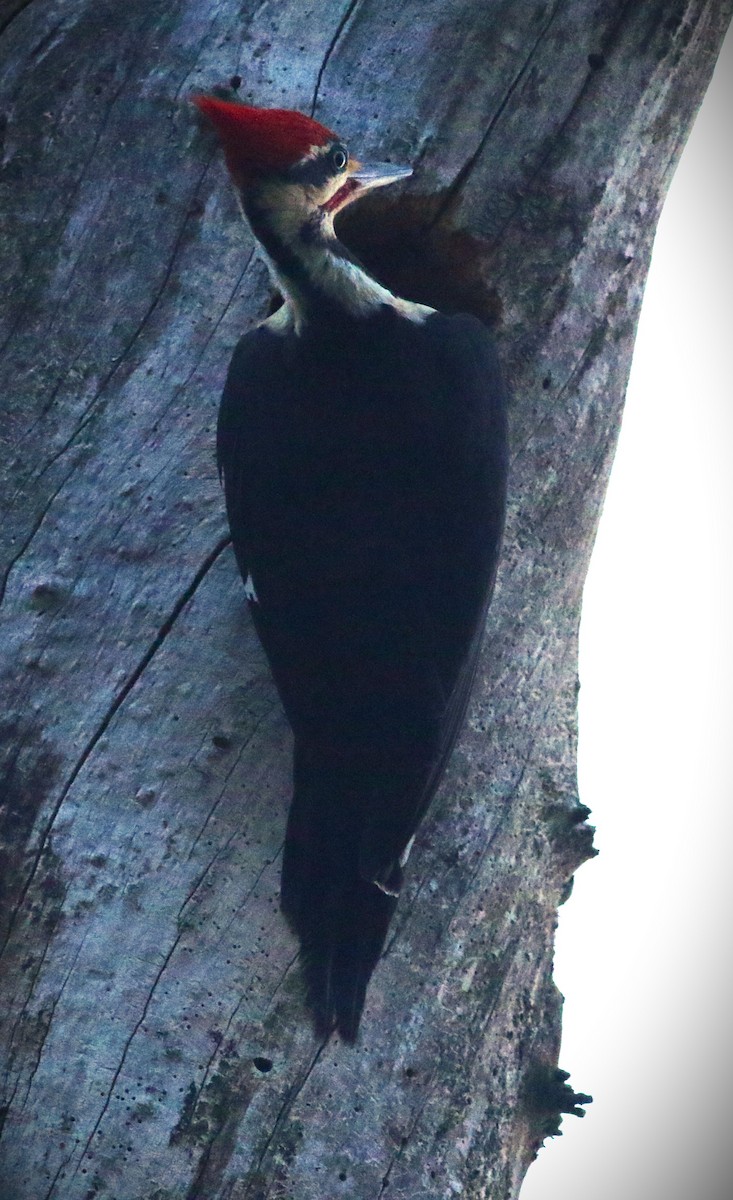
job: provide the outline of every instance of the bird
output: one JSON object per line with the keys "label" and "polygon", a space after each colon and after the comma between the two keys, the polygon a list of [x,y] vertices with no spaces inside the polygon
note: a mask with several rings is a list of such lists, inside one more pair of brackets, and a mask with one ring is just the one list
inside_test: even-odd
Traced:
{"label": "bird", "polygon": [[369,982],[383,950],[416,831],[440,782],[465,717],[499,560],[505,513],[507,465],[507,393],[492,333],[476,316],[443,312],[396,295],[369,273],[338,237],[333,220],[345,207],[376,188],[406,179],[411,168],[385,163],[360,163],[337,135],[308,115],[198,94],[192,99],[217,132],[236,196],[283,299],[282,307],[239,339],[229,366],[217,424],[217,456],[234,551],[249,609],[293,735],[293,788],[284,842],[280,884],[281,910],[299,940],[306,1001],[316,1036],[326,1039],[334,1032],[348,1045],[357,1041]]}

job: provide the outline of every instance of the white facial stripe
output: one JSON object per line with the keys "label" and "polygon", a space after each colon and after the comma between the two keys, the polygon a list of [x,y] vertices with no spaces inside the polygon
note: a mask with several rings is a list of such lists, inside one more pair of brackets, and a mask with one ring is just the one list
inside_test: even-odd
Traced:
{"label": "white facial stripe", "polygon": [[[327,187],[320,190],[281,180],[269,179],[258,190],[256,201],[261,217],[289,255],[300,262],[304,274],[316,290],[354,316],[366,316],[385,304],[391,306],[407,319],[421,324],[434,309],[399,298],[369,275],[359,265],[333,250],[337,245],[331,213],[319,211],[323,203],[341,185],[337,176]],[[288,298],[297,333],[308,318],[305,287],[301,287],[294,270],[288,273],[285,254],[281,266],[273,252],[272,258],[265,252],[266,259],[279,285]],[[273,323],[273,332],[285,332],[283,316]],[[304,231],[309,229],[312,236],[304,237]]]}

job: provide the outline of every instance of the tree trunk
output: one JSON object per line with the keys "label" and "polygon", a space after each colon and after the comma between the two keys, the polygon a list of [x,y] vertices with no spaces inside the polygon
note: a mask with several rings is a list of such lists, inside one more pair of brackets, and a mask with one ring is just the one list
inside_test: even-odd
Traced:
{"label": "tree trunk", "polygon": [[[657,213],[728,24],[733,0],[320,0],[307,10],[294,0],[1,0],[3,270],[0,327],[4,412],[2,571],[4,949],[0,1010],[5,1048],[1,1200],[200,1200],[514,1198],[537,1148],[575,1098],[557,1071],[561,1000],[551,978],[555,916],[576,867],[593,852],[575,782],[577,632],[582,585],[611,464]],[[223,84],[248,101],[312,111],[362,155],[413,163],[416,175],[401,196],[366,201],[344,217],[342,232],[381,277],[415,299],[476,311],[494,323],[513,396],[511,500],[504,555],[473,705],[445,782],[419,834],[386,953],[372,980],[358,1046],[315,1042],[304,1012],[295,944],[278,910],[278,869],[290,789],[290,735],[248,617],[226,532],[212,449],[216,408],[233,342],[269,305],[268,278],[237,211],[213,135],[198,124],[187,97]]]}

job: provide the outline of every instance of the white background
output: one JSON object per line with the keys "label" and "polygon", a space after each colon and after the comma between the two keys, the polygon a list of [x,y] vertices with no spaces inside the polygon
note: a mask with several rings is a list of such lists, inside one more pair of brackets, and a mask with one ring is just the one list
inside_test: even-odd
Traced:
{"label": "white background", "polygon": [[620,443],[585,593],[581,633],[580,800],[592,808],[600,856],[580,869],[572,897],[561,912],[555,979],[566,998],[561,1064],[576,1089],[595,1095],[584,1119],[563,1118],[563,1137],[546,1144],[524,1182],[521,1200],[729,1200],[733,1195],[733,995],[730,966],[733,914],[733,398],[730,361],[733,356],[733,39],[729,35],[709,91],[675,176],[660,223],[643,306]]}

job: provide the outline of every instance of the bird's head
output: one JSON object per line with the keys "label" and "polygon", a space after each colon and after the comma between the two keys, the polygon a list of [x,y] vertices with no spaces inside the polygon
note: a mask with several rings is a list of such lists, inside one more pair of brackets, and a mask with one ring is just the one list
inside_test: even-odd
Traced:
{"label": "bird's head", "polygon": [[208,96],[196,96],[194,102],[216,128],[223,147],[228,168],[248,215],[254,210],[265,213],[287,243],[302,229],[330,228],[333,215],[369,189],[402,179],[411,174],[411,169],[383,163],[363,164],[352,158],[343,142],[329,129],[303,114],[291,110],[257,108]]}

